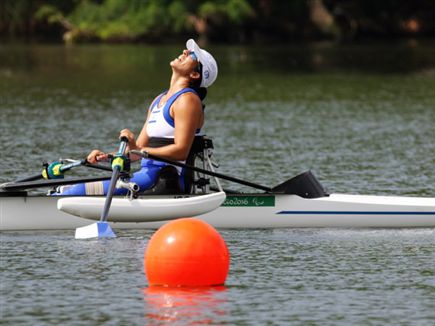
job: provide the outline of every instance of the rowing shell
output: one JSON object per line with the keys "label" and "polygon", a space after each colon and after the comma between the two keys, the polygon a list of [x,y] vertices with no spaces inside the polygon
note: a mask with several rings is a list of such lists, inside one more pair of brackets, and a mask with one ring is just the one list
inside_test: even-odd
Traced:
{"label": "rowing shell", "polygon": [[[172,210],[177,211],[177,217],[195,216],[219,228],[278,228],[303,227],[435,227],[435,198],[400,197],[333,194],[323,197],[311,199],[303,198],[296,195],[278,194],[227,194],[226,198],[217,209],[197,215],[181,213],[176,206],[172,206]],[[91,223],[100,217],[100,210],[96,208],[88,208],[96,214],[89,215],[85,218],[71,215],[57,209],[58,201],[65,201],[73,197],[64,198],[39,196],[0,197],[0,230],[35,230],[58,229],[74,229]],[[124,208],[118,218],[108,218],[116,223],[112,223],[112,227],[119,229],[142,228],[157,228],[166,222],[155,222],[155,217],[143,217],[142,222],[125,222],[125,217],[127,213]],[[180,197],[174,196],[166,196],[166,200],[176,203],[192,198],[205,196],[206,195]],[[122,198],[115,198],[111,208],[112,213],[117,211],[118,201],[120,205],[128,204],[129,200]],[[136,210],[136,214],[153,214],[146,208]],[[137,200],[158,200],[142,198]],[[130,201],[130,207],[134,207]],[[138,217],[136,221],[142,220]]]}

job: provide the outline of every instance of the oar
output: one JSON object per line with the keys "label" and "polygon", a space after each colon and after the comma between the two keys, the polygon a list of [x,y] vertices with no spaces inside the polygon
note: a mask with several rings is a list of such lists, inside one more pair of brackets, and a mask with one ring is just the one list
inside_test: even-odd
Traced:
{"label": "oar", "polygon": [[77,166],[81,165],[87,167],[99,170],[108,171],[113,172],[112,167],[99,164],[92,164],[88,162],[86,158],[85,159],[79,160],[66,159],[63,161],[70,161],[70,164]]}
{"label": "oar", "polygon": [[33,181],[41,179],[43,179],[42,173],[41,173],[31,176],[15,180],[14,182],[17,183],[24,182]]}
{"label": "oar", "polygon": [[[50,164],[45,163],[43,164],[44,168],[41,173],[31,176],[16,180],[15,183],[33,181],[41,179],[58,179],[63,178],[63,174],[67,171],[74,167],[81,165],[81,162],[76,162],[68,164],[63,164],[59,162],[54,162]],[[48,173],[49,169],[52,171],[56,171],[56,176],[51,173]]]}
{"label": "oar", "polygon": [[[41,179],[54,179],[47,173],[47,169],[52,165],[56,165],[59,172],[59,178],[63,178],[63,173],[75,167],[84,166],[100,170],[108,171],[112,172],[112,168],[110,167],[97,164],[91,164],[85,159],[82,160],[71,160],[71,162],[67,164],[58,162],[55,162],[49,165],[44,164],[44,169],[41,173],[31,176],[20,179],[14,181],[14,183],[33,181]],[[53,167],[50,168],[53,169]],[[53,178],[56,179],[58,178]]]}
{"label": "oar", "polygon": [[254,188],[269,192],[270,192],[274,189],[269,187],[250,182],[226,175],[215,172],[192,166],[179,162],[159,157],[148,153],[143,151],[132,150],[131,153],[138,155],[145,158],[148,158],[170,164],[176,166],[192,170],[197,172],[216,177],[226,180]]}
{"label": "oar", "polygon": [[272,194],[294,194],[304,198],[316,198],[326,196],[328,195],[324,188],[317,180],[310,170],[296,176],[272,188],[254,183],[243,180],[233,177],[181,163],[156,156],[143,151],[132,150],[131,153],[138,155],[145,158],[148,158],[191,170],[244,185],[254,188],[263,190]]}
{"label": "oar", "polygon": [[0,190],[10,191],[30,189],[34,188],[49,187],[65,185],[69,185],[73,184],[91,182],[102,181],[111,179],[110,175],[103,177],[90,177],[67,179],[53,179],[38,181],[19,182],[15,182],[5,183],[0,185]]}
{"label": "oar", "polygon": [[100,221],[84,227],[77,228],[75,234],[75,238],[78,239],[99,238],[116,237],[107,220],[111,204],[117,181],[119,177],[121,172],[124,168],[125,160],[124,154],[128,143],[128,139],[126,137],[122,137],[118,152],[114,157],[112,161],[112,168],[113,170],[103,210],[101,216]]}

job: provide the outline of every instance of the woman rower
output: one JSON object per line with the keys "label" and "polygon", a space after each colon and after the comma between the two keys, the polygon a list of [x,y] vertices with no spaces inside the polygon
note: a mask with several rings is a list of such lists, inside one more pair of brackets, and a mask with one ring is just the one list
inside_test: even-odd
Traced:
{"label": "woman rower", "polygon": [[[204,114],[202,101],[205,97],[207,92],[206,88],[212,85],[216,79],[218,70],[216,61],[211,54],[198,46],[192,38],[185,43],[187,48],[176,58],[170,62],[172,73],[169,89],[156,97],[152,102],[148,111],[147,118],[137,139],[133,132],[128,129],[123,129],[118,137],[128,137],[128,151],[139,150],[164,158],[177,161],[186,161],[195,136],[200,134],[204,121]],[[140,170],[134,174],[130,181],[137,184],[142,192],[154,186],[162,170],[167,164],[149,159],[142,159]],[[85,183],[62,187],[52,195],[99,195],[106,194],[109,186],[109,181]],[[108,160],[109,155],[95,148],[87,157],[88,163],[95,163]],[[183,171],[178,168],[180,190],[184,191]],[[158,147],[152,142],[156,139],[165,140],[165,145]],[[128,190],[116,188],[115,195],[125,194]],[[132,162],[141,158],[136,155],[129,155]]]}

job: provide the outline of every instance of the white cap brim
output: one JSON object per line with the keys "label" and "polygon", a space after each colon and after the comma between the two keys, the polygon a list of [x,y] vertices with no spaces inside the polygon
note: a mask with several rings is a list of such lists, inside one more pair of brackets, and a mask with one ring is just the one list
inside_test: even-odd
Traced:
{"label": "white cap brim", "polygon": [[203,70],[203,74],[202,78],[201,87],[207,87],[211,86],[216,79],[218,73],[218,69],[216,61],[210,53],[205,50],[201,49],[198,45],[193,39],[189,39],[186,43],[186,47],[189,51],[193,51],[197,57],[199,62],[202,64]]}
{"label": "white cap brim", "polygon": [[186,43],[186,47],[189,51],[193,51],[198,58],[199,62],[203,63],[204,59],[205,59],[203,55],[202,54],[202,50],[193,39],[189,39]]}

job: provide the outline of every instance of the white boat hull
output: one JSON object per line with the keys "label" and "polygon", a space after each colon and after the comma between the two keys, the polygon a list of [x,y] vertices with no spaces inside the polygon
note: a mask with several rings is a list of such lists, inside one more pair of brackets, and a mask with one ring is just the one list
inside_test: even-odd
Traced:
{"label": "white boat hull", "polygon": [[[305,227],[384,227],[388,228],[397,227],[435,227],[435,198],[345,195],[337,194],[314,199],[305,199],[295,195],[270,195],[228,195],[224,203],[218,209],[195,216],[218,228],[282,228]],[[93,223],[95,219],[99,218],[100,211],[96,209],[90,219],[70,215],[57,209],[58,197],[30,197],[0,197],[0,230],[29,230],[72,229]],[[111,223],[114,229],[135,228],[158,228],[166,221],[154,222],[137,222],[142,219],[137,218],[135,222],[126,222],[121,219],[122,215],[116,222]],[[187,217],[182,214],[175,214],[179,217]],[[116,209],[116,205],[110,209]]]}

